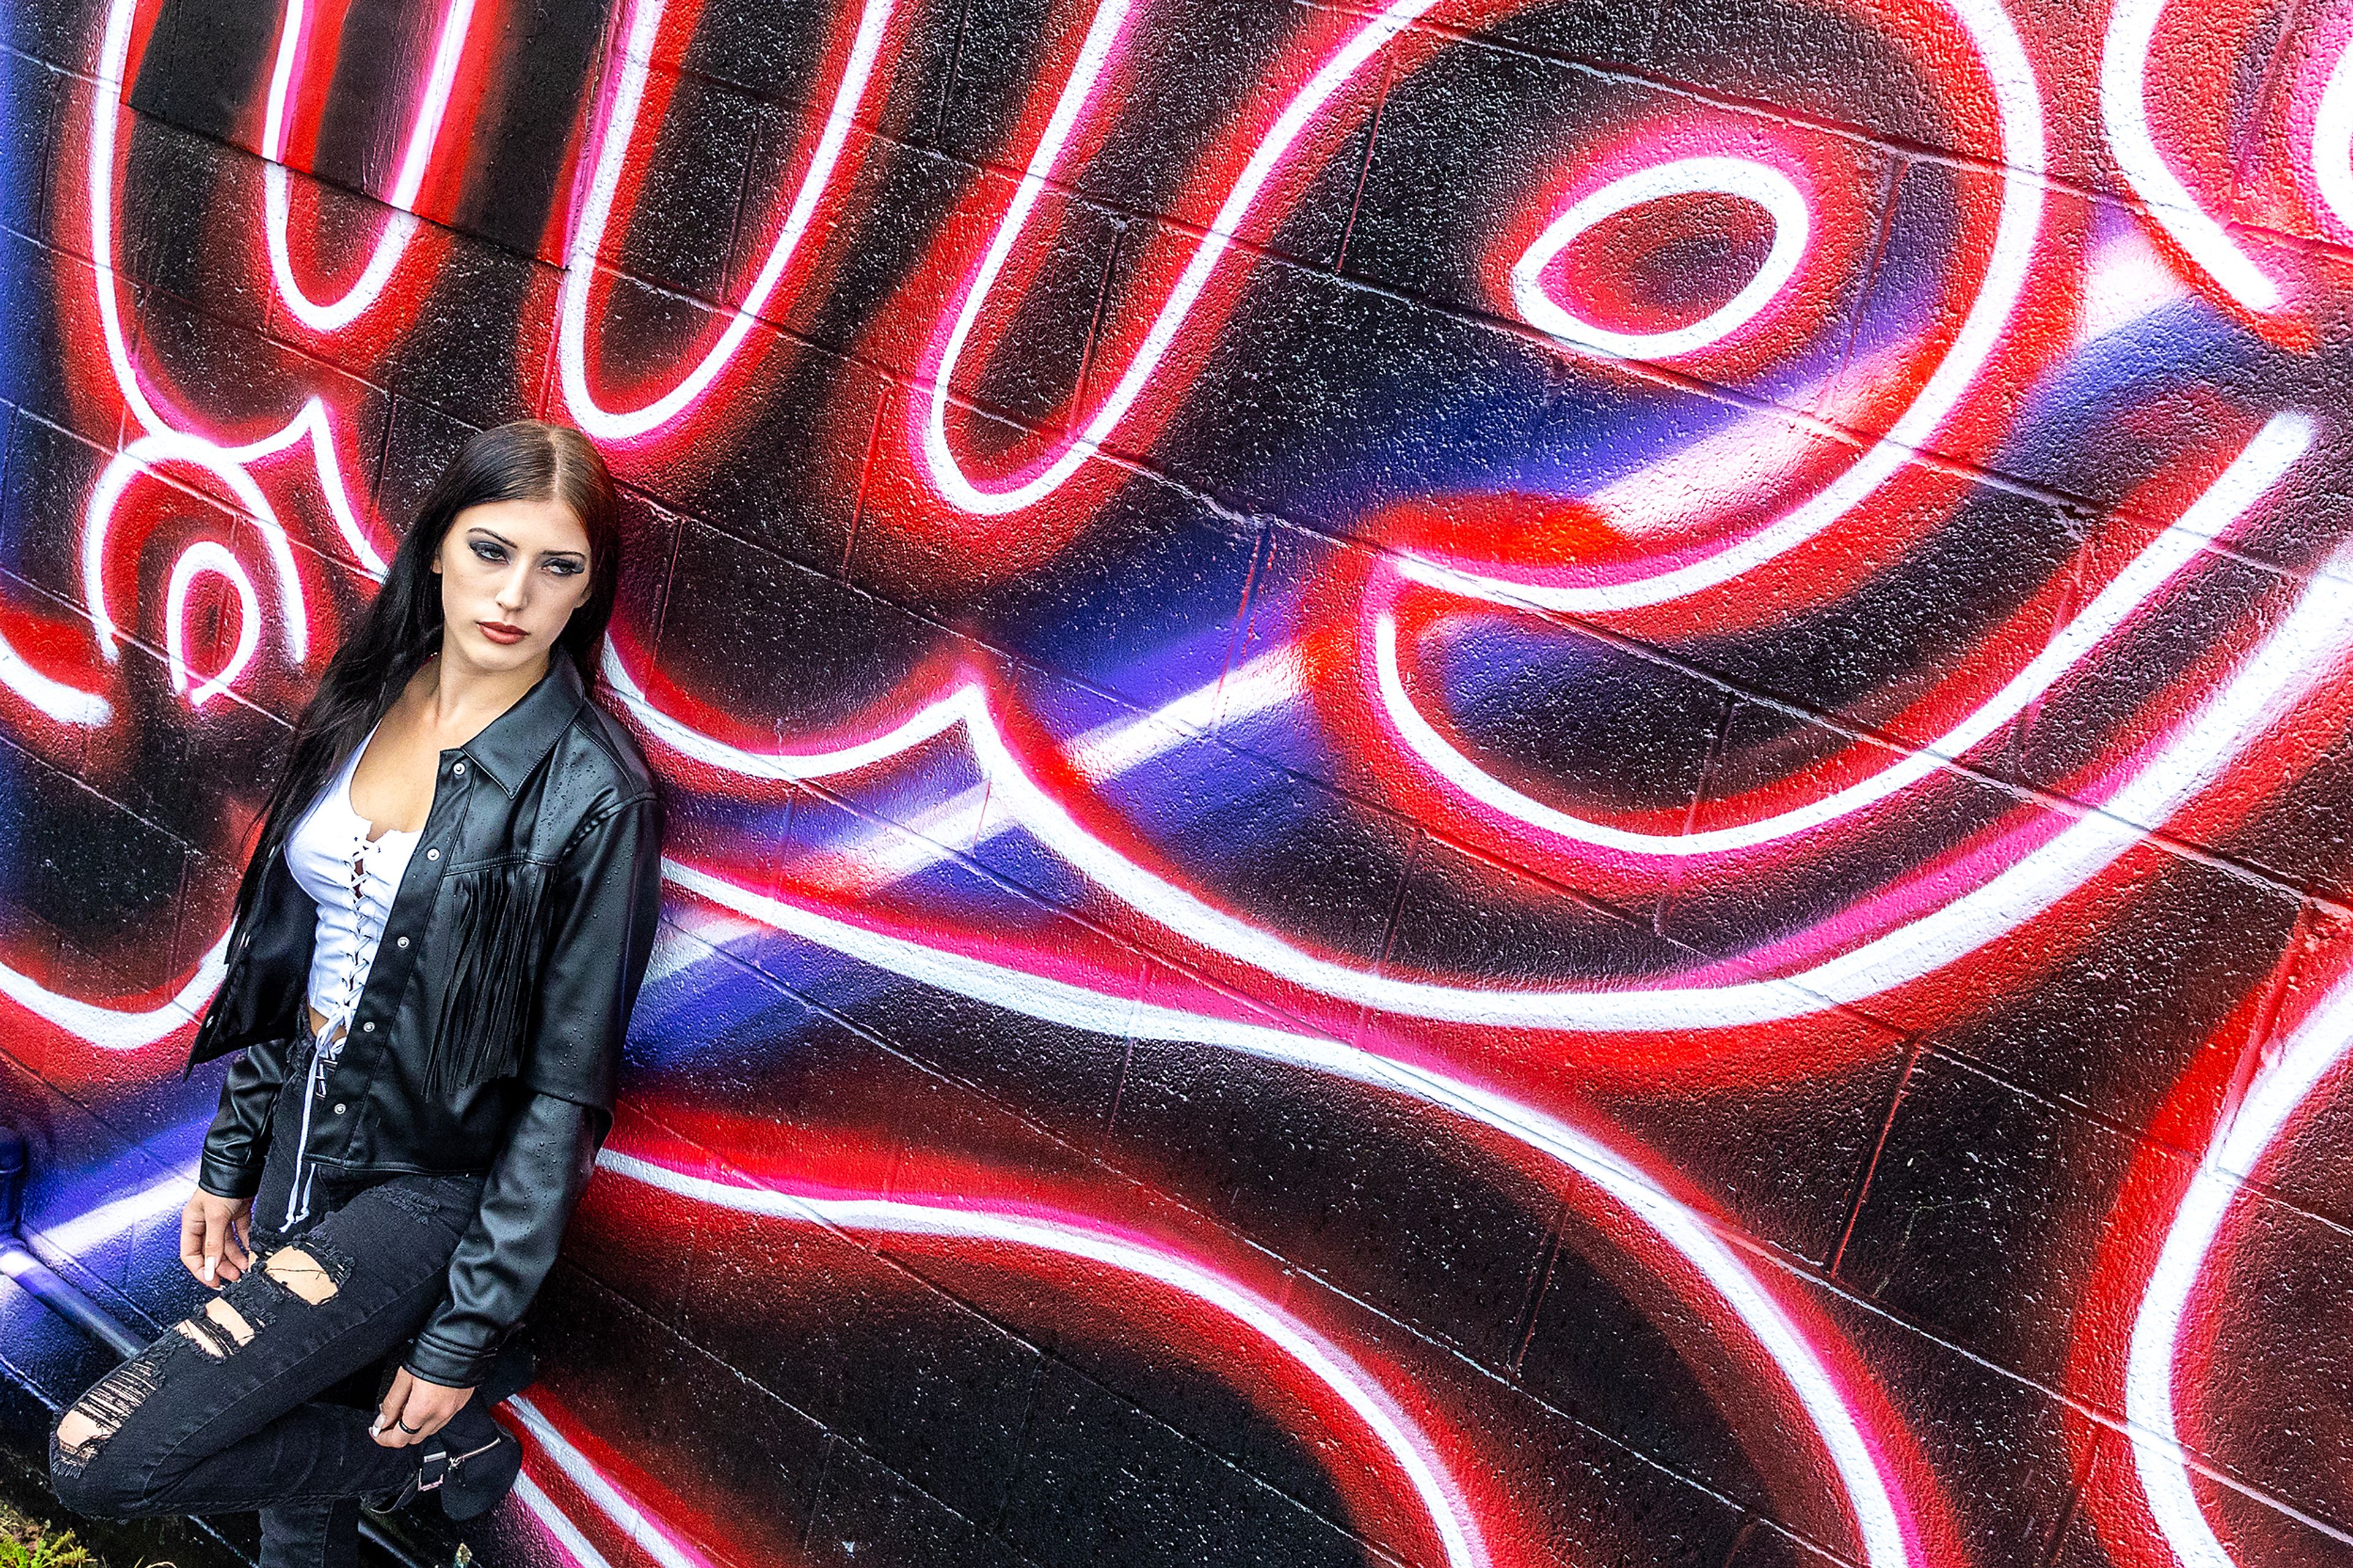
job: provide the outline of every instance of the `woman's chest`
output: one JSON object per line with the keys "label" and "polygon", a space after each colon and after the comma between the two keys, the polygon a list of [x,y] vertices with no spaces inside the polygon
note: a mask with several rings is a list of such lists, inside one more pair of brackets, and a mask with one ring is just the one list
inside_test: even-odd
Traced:
{"label": "woman's chest", "polygon": [[367,823],[370,834],[415,833],[423,830],[435,802],[442,758],[433,738],[395,709],[364,742],[355,759],[347,784],[350,809]]}

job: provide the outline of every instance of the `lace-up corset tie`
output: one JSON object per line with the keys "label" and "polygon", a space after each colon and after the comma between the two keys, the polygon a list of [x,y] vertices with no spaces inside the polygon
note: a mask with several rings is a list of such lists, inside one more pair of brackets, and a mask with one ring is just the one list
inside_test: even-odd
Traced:
{"label": "lace-up corset tie", "polygon": [[[301,1140],[306,1156],[313,1103],[326,1097],[328,1074],[338,1060],[402,876],[422,831],[387,830],[371,838],[375,826],[352,806],[349,791],[353,777],[374,733],[372,729],[286,840],[285,856],[294,879],[318,907],[311,962],[307,986],[308,1005],[326,1020],[317,1032],[307,1078]],[[306,1158],[300,1154],[284,1224],[290,1225],[307,1213],[312,1171]]]}

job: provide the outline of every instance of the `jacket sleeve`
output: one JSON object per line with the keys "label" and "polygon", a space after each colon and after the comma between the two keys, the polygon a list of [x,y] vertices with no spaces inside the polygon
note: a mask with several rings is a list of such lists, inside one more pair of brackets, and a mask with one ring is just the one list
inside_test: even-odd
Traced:
{"label": "jacket sleeve", "polygon": [[541,983],[540,1019],[522,1076],[527,1090],[485,1184],[478,1211],[451,1258],[446,1298],[416,1337],[404,1364],[414,1376],[446,1386],[470,1387],[481,1382],[500,1344],[519,1322],[555,1260],[561,1239],[611,1123],[615,1086],[626,1028],[649,955],[659,910],[661,811],[656,800],[643,799],[617,807],[584,834],[559,870],[559,916]]}
{"label": "jacket sleeve", "polygon": [[601,1145],[590,1109],[553,1095],[533,1094],[518,1111],[483,1191],[478,1211],[451,1258],[446,1297],[414,1341],[404,1363],[414,1376],[449,1387],[472,1387],[486,1377],[498,1346],[519,1321],[553,1266],[562,1236]]}
{"label": "jacket sleeve", "polygon": [[284,1080],[294,1042],[287,1038],[258,1041],[245,1048],[229,1068],[222,1084],[216,1113],[204,1138],[197,1179],[199,1188],[218,1196],[235,1199],[251,1198],[258,1191],[270,1136],[269,1117],[280,1088]]}
{"label": "jacket sleeve", "polygon": [[596,1112],[598,1142],[609,1126],[626,1031],[653,943],[660,910],[662,811],[658,797],[644,796],[617,806],[586,828],[559,868],[554,907],[558,922],[539,986],[539,1021],[522,1068],[527,1089],[576,1101]]}

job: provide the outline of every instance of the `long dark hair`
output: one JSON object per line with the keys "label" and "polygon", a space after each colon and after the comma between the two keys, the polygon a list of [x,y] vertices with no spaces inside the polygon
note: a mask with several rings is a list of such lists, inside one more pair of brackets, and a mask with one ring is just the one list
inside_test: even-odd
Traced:
{"label": "long dark hair", "polygon": [[563,505],[579,520],[589,541],[589,591],[563,627],[551,658],[569,657],[591,693],[597,689],[599,658],[616,599],[622,546],[613,482],[599,454],[580,430],[524,419],[477,432],[435,481],[393,556],[383,584],[358,624],[339,647],[296,723],[287,763],[262,811],[260,839],[240,881],[235,914],[242,919],[259,885],[259,871],[280,849],[301,811],[383,717],[418,668],[439,649],[443,632],[440,584],[431,566],[458,516],[468,508],[489,502],[543,500]]}

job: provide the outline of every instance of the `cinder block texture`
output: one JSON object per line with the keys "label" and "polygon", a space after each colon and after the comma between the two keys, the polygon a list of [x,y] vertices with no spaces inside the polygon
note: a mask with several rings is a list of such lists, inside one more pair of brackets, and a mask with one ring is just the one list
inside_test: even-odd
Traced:
{"label": "cinder block texture", "polygon": [[[2353,1560],[2353,6],[2341,0],[16,0],[0,21],[0,1119],[35,1144],[27,1233],[115,1311],[161,1324],[188,1309],[172,1231],[223,1069],[176,1077],[250,830],[295,715],[434,477],[474,429],[533,416],[587,430],[621,482],[628,552],[603,699],[640,734],[669,798],[669,900],[604,1160],[535,1313],[543,1378],[515,1411],[531,1481],[470,1543],[494,1565],[776,1564],[1828,1568],[2310,1568]],[[0,1363],[57,1398],[92,1352],[0,1285]]]}

